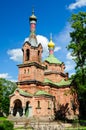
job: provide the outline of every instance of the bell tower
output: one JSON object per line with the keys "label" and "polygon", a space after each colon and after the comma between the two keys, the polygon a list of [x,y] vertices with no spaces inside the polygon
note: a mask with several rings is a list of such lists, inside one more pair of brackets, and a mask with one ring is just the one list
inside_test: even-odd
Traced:
{"label": "bell tower", "polygon": [[23,54],[23,63],[34,62],[34,61],[39,62],[41,62],[42,53],[43,49],[41,44],[38,43],[36,35],[36,28],[37,18],[34,14],[34,10],[33,9],[32,14],[29,18],[30,28],[30,33],[29,38],[24,44],[22,48]]}
{"label": "bell tower", "polygon": [[[18,80],[19,82],[18,81],[19,84],[23,83],[23,84],[27,81],[28,83],[34,81],[41,81],[39,82],[43,81],[43,70],[45,69],[45,65],[44,67],[41,60],[42,60],[42,53],[43,49],[41,43],[38,43],[36,35],[36,28],[37,18],[34,14],[34,10],[33,9],[32,14],[29,18],[30,28],[30,34],[28,40],[26,41],[25,42],[23,45],[22,49],[23,53],[23,63],[19,65],[18,64],[19,70]],[[20,86],[21,88],[21,85]]]}

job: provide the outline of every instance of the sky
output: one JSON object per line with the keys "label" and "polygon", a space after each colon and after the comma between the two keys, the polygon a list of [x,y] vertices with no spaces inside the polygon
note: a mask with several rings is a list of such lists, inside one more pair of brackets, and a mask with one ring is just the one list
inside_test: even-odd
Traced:
{"label": "sky", "polygon": [[71,15],[77,13],[81,11],[86,11],[86,0],[0,0],[0,78],[5,78],[12,81],[17,81],[18,77],[18,69],[17,65],[22,63],[22,52],[21,50],[23,45],[25,41],[29,36],[30,32],[29,19],[32,13],[32,9],[34,6],[35,14],[37,17],[36,33],[38,41],[39,42],[41,42],[44,51],[43,52],[42,58],[43,60],[49,55],[47,45],[48,44],[50,37],[51,32],[52,34],[52,38],[55,45],[54,55],[61,61],[65,63],[66,68],[64,73],[68,72],[70,76],[75,73],[75,64],[73,60],[71,59],[74,58],[70,55],[70,51],[68,51],[66,47],[67,47],[70,42],[71,39],[69,34],[72,30],[69,21]]}

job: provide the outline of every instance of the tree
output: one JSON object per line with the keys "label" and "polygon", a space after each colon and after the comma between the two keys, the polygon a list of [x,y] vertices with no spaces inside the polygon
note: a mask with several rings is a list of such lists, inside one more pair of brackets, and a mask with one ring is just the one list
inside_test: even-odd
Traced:
{"label": "tree", "polygon": [[1,81],[0,84],[0,115],[2,115],[2,101],[3,97],[2,86]]}
{"label": "tree", "polygon": [[9,113],[9,103],[10,105],[9,95],[13,93],[13,92],[16,88],[16,86],[17,88],[16,83],[12,82],[2,78],[0,78],[0,111],[1,113],[5,113],[7,116]]}
{"label": "tree", "polygon": [[[73,30],[72,31],[70,34],[71,40],[70,44],[68,45],[68,49],[71,50],[71,55],[75,57],[74,58],[73,60],[75,61],[76,65],[75,70],[76,68],[76,73],[74,77],[73,76],[74,81],[77,86],[78,89],[77,89],[80,105],[80,114],[83,115],[85,114],[86,116],[86,106],[85,108],[86,100],[86,12],[80,12],[77,14],[72,14],[71,18],[70,19],[70,23]],[[83,109],[83,114],[82,112]]]}

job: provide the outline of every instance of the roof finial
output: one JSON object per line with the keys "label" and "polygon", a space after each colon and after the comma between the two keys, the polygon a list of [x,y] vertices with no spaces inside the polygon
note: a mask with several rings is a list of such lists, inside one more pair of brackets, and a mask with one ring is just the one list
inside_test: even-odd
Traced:
{"label": "roof finial", "polygon": [[33,5],[32,11],[32,15],[34,15],[34,7]]}
{"label": "roof finial", "polygon": [[52,33],[50,33],[50,42],[52,39]]}

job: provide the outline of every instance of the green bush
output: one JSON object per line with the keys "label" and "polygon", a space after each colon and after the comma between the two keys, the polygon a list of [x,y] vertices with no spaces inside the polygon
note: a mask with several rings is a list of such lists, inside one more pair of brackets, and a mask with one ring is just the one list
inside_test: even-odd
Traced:
{"label": "green bush", "polygon": [[0,124],[0,130],[5,130],[4,127],[4,125],[2,124]]}
{"label": "green bush", "polygon": [[0,130],[13,130],[14,126],[13,123],[7,120],[5,120],[5,122],[4,120],[2,124],[0,124]]}

